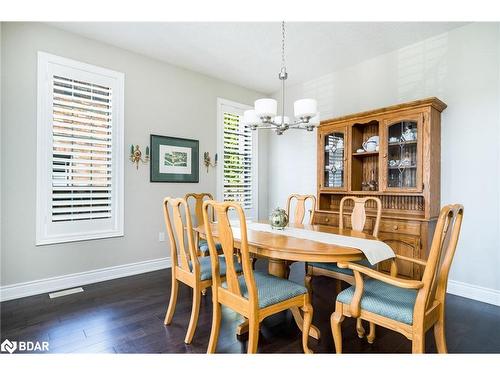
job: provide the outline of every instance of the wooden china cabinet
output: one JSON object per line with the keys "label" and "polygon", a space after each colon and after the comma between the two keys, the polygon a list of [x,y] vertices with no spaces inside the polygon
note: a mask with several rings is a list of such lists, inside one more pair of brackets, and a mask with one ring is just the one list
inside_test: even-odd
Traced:
{"label": "wooden china cabinet", "polygon": [[[323,121],[318,130],[317,180],[318,200],[314,219],[317,224],[338,226],[339,204],[342,197],[347,195],[362,196],[369,195],[379,197],[382,202],[382,217],[380,225],[379,238],[387,243],[399,254],[414,258],[426,259],[440,208],[440,115],[447,105],[435,97]],[[398,266],[400,274],[412,278],[420,278],[421,274],[420,266],[402,261]],[[367,205],[365,231],[372,232],[375,213],[374,206]],[[349,226],[349,209],[343,221]],[[383,269],[387,269],[387,265],[382,265]]]}

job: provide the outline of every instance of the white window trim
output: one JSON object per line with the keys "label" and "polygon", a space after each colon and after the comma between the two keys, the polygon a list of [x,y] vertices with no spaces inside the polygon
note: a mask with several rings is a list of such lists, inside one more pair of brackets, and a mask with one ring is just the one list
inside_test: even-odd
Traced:
{"label": "white window trim", "polygon": [[[42,245],[105,238],[123,236],[124,232],[124,74],[122,73],[54,55],[39,51],[38,55],[37,102],[37,173],[36,180],[37,184],[36,211],[36,245]],[[50,63],[108,77],[116,81],[113,105],[117,107],[113,109],[113,147],[112,152],[113,158],[113,209],[112,213],[113,229],[98,230],[52,235],[47,232],[50,211],[49,200],[51,192],[50,174],[52,169],[49,165],[49,153],[52,149],[52,126],[47,111],[53,112],[49,105],[48,87],[50,87],[50,78],[48,72]]]}
{"label": "white window trim", "polygon": [[[240,103],[222,98],[217,98],[217,152],[220,160],[217,166],[217,182],[216,189],[217,200],[222,201],[223,199],[223,151],[224,147],[223,142],[223,123],[222,106],[230,106],[245,111],[253,108],[249,105]],[[258,170],[259,162],[258,155],[259,155],[258,148],[258,133],[254,132],[252,141],[253,147],[253,154],[252,154],[254,177],[252,181],[252,189],[255,193],[255,216],[254,220],[259,218],[259,183]]]}

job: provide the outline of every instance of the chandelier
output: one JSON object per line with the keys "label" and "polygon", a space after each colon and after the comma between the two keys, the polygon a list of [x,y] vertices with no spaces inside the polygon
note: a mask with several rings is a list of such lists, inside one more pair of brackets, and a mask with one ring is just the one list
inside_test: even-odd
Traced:
{"label": "chandelier", "polygon": [[292,123],[289,117],[285,115],[285,82],[288,76],[285,64],[285,24],[283,20],[281,25],[282,31],[282,63],[280,72],[278,77],[281,81],[281,114],[277,115],[278,102],[274,99],[268,98],[257,99],[254,104],[254,109],[248,110],[244,112],[243,121],[251,130],[264,129],[268,129],[275,130],[277,135],[281,135],[285,131],[289,129],[303,129],[309,131],[313,131],[315,127],[319,125],[319,114],[317,111],[317,103],[315,99],[301,99],[294,102],[294,120]]}

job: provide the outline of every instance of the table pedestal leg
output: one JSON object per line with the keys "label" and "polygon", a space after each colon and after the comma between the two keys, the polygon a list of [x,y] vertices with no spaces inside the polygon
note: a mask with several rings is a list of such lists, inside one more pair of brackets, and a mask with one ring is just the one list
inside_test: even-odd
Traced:
{"label": "table pedestal leg", "polygon": [[268,270],[269,274],[282,278],[288,278],[289,272],[289,265],[287,261],[276,259],[268,259]]}
{"label": "table pedestal leg", "polygon": [[[269,259],[268,272],[272,275],[282,278],[288,278],[289,272],[289,262],[283,260],[275,259]],[[302,332],[303,324],[303,318],[299,308],[297,307],[293,307],[290,309],[294,319],[298,327]],[[244,319],[246,320],[237,327],[237,334],[240,335],[247,332],[249,326],[248,319]],[[320,330],[315,326],[311,324],[309,335],[310,336],[316,339],[320,339]]]}

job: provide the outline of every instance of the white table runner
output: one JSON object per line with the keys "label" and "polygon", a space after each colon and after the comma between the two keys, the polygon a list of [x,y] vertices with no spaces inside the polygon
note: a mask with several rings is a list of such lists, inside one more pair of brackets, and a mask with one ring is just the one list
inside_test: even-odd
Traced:
{"label": "white table runner", "polygon": [[[369,262],[373,265],[385,260],[396,257],[394,251],[385,243],[381,241],[353,237],[298,228],[288,227],[282,230],[272,229],[269,224],[248,222],[246,227],[250,230],[268,232],[287,236],[319,242],[327,244],[342,246],[358,249],[363,252]],[[240,239],[240,230],[233,224],[233,237]]]}

